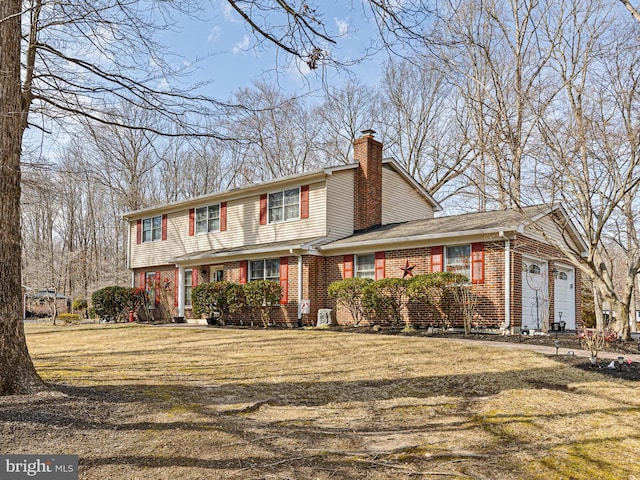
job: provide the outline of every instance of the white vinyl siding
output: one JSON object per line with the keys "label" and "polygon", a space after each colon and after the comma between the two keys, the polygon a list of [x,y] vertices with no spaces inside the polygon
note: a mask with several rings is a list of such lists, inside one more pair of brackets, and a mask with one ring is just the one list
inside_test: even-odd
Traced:
{"label": "white vinyl siding", "polygon": [[[309,218],[296,221],[259,225],[260,208],[259,193],[242,198],[227,200],[227,230],[218,232],[214,235],[189,235],[189,208],[167,214],[167,240],[150,244],[136,244],[136,229],[135,220],[132,224],[130,237],[131,253],[131,268],[142,268],[165,264],[167,259],[186,254],[205,251],[255,245],[274,242],[289,241],[293,243],[302,239],[313,238],[320,238],[326,235],[326,219],[324,182],[309,183]],[[298,187],[294,184],[291,188]]]}
{"label": "white vinyl siding", "polygon": [[326,184],[327,200],[326,214],[327,222],[327,236],[329,240],[336,240],[352,234],[354,230],[354,178],[352,170],[345,170],[336,172],[327,178]]}
{"label": "white vinyl siding", "polygon": [[432,205],[414,188],[403,178],[399,174],[388,167],[382,168],[382,225],[386,224],[416,220],[428,219],[434,217],[434,213]]}

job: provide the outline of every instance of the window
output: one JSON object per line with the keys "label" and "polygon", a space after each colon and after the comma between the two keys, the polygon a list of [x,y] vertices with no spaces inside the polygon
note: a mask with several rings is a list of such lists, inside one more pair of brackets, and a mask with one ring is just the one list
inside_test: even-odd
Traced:
{"label": "window", "polygon": [[222,281],[224,277],[224,268],[222,267],[212,267],[210,270],[210,282],[215,282]]}
{"label": "window", "polygon": [[147,218],[142,220],[142,242],[150,242],[160,240],[162,239],[162,216],[154,216],[156,217]]}
{"label": "window", "polygon": [[267,259],[265,260],[249,261],[249,281],[264,280],[272,280],[278,282],[280,279],[280,259]]}
{"label": "window", "polygon": [[459,246],[449,246],[445,248],[445,271],[457,274],[461,274],[471,279],[471,245],[461,245]]}
{"label": "window", "polygon": [[192,308],[191,296],[193,285],[193,269],[185,269],[185,279],[184,296],[185,294],[184,302],[184,306],[188,308]]}
{"label": "window", "polygon": [[540,274],[541,272],[540,266],[536,264],[531,264],[528,268],[528,273],[535,274]]}
{"label": "window", "polygon": [[198,208],[195,209],[195,234],[216,232],[220,230],[220,204]]}
{"label": "window", "polygon": [[280,192],[270,193],[268,196],[268,207],[269,223],[275,223],[293,220],[298,220],[300,217],[300,189],[296,187],[292,189],[286,190]]}
{"label": "window", "polygon": [[147,303],[147,308],[151,309],[155,308],[156,302],[156,272],[145,272],[145,288],[147,295],[148,302]]}
{"label": "window", "polygon": [[355,277],[375,279],[375,254],[367,254],[365,255],[355,255]]}

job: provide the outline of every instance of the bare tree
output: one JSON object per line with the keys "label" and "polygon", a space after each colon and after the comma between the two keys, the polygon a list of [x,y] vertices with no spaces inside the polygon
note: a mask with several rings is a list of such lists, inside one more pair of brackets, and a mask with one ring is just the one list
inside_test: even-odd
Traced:
{"label": "bare tree", "polygon": [[[537,26],[547,14],[552,2],[540,2],[536,0],[517,2],[494,0],[479,3],[466,0],[450,1],[440,12],[440,55],[445,59],[451,79],[462,98],[470,120],[462,124],[474,128],[475,137],[468,140],[476,158],[483,164],[472,170],[476,176],[469,179],[486,190],[492,183],[496,190],[497,202],[502,207],[520,205],[522,201],[523,174],[532,156],[529,152],[536,132],[536,123],[555,95],[555,91],[545,92],[544,68],[549,60],[549,47],[541,43]],[[496,178],[494,182],[489,182],[488,177]]]}
{"label": "bare tree", "polygon": [[247,181],[264,180],[305,171],[318,165],[319,161],[313,146],[316,130],[314,118],[300,99],[294,96],[285,96],[279,89],[264,83],[256,83],[253,89],[241,89],[236,95],[238,104],[251,105],[251,108],[239,109],[233,117],[230,132],[239,142],[237,151],[241,153],[244,165],[250,165],[254,176]]}
{"label": "bare tree", "polygon": [[[26,128],[35,127],[46,133],[55,126],[66,127],[80,116],[102,124],[173,136],[220,136],[215,132],[202,131],[199,127],[204,118],[221,112],[224,105],[211,99],[190,95],[169,82],[175,75],[189,73],[173,71],[164,60],[165,47],[154,41],[158,32],[173,27],[172,13],[195,14],[199,8],[197,0],[156,1],[118,0],[101,1],[3,0],[0,5],[0,170],[3,176],[0,186],[0,245],[2,266],[0,285],[0,395],[32,391],[43,386],[28,356],[21,317],[20,215],[20,157]],[[326,64],[343,65],[326,46],[335,42],[340,33],[328,33],[323,26],[320,14],[305,3],[299,8],[284,1],[273,3],[267,0],[227,0],[260,39],[305,62],[311,70]],[[399,5],[371,0],[367,5],[383,36],[381,42],[391,47],[397,44],[390,39],[422,41],[422,31],[428,16],[428,8],[419,0],[410,0]],[[139,109],[154,112],[171,125],[180,125],[179,130],[161,131],[155,126],[126,121],[128,117],[116,116],[111,106],[125,101]],[[132,207],[140,199],[130,200]]]}
{"label": "bare tree", "polygon": [[[618,333],[625,339],[629,338],[630,305],[640,264],[636,223],[640,175],[638,107],[638,80],[639,74],[637,25],[630,29],[628,23],[618,19],[599,2],[566,1],[553,19],[562,24],[562,38],[554,46],[552,52],[554,69],[563,88],[565,101],[554,106],[554,112],[562,112],[563,116],[549,115],[539,124],[547,155],[546,167],[538,170],[539,187],[545,185],[553,200],[563,200],[573,217],[577,219],[587,245],[586,257],[579,251],[565,251],[594,285],[596,304],[604,300],[616,313]],[[622,251],[626,257],[625,270],[616,267],[616,258]],[[603,328],[602,311],[596,310],[598,327]],[[617,248],[613,251],[606,246],[614,244]]]}

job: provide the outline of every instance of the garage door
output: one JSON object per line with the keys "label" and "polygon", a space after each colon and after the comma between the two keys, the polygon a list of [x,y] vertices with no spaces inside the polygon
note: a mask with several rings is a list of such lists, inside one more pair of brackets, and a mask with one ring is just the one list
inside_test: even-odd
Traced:
{"label": "garage door", "polygon": [[522,328],[541,330],[548,315],[549,309],[547,270],[547,263],[539,260],[523,258],[522,285]]}
{"label": "garage door", "polygon": [[554,321],[558,322],[562,321],[566,322],[565,329],[576,329],[575,314],[575,272],[573,268],[568,267],[556,266],[554,273]]}

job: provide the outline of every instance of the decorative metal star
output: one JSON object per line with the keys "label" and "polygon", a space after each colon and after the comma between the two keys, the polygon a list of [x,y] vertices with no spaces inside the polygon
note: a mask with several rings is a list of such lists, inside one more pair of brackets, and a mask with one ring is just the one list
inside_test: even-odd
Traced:
{"label": "decorative metal star", "polygon": [[405,278],[406,276],[413,277],[413,273],[412,271],[415,267],[415,265],[411,265],[410,267],[408,260],[407,259],[405,266],[399,268],[404,272],[402,278]]}

